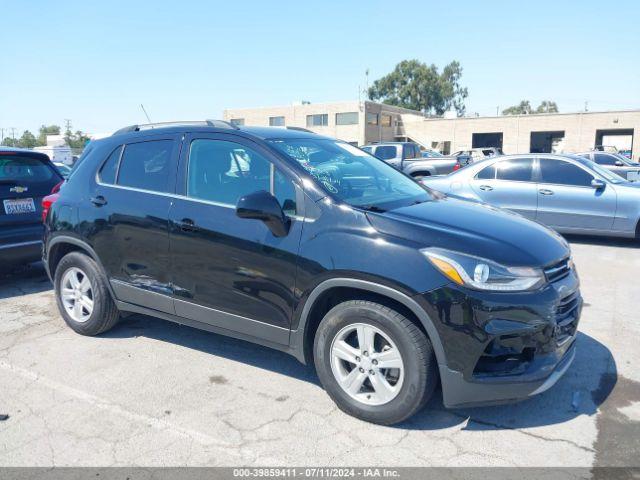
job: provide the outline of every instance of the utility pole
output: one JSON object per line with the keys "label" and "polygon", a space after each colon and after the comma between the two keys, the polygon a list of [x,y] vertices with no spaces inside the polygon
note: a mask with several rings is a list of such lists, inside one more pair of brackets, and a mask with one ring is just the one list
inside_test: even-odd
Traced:
{"label": "utility pole", "polygon": [[587,112],[588,112],[588,101],[585,101],[584,106],[584,111]]}
{"label": "utility pole", "polygon": [[70,119],[66,119],[64,120],[65,124],[65,133],[67,132],[71,132],[71,121]]}
{"label": "utility pole", "polygon": [[15,129],[16,131],[15,127],[11,127],[10,129],[12,132],[12,137],[14,144],[15,142]]}
{"label": "utility pole", "polygon": [[499,116],[499,106],[496,106],[496,117]]}

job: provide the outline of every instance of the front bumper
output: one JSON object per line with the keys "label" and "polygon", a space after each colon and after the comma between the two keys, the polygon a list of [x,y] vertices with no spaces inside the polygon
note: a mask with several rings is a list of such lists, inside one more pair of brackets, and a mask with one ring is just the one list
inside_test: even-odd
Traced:
{"label": "front bumper", "polygon": [[573,269],[565,276],[535,292],[517,293],[479,292],[451,285],[414,297],[432,320],[438,331],[445,358],[438,361],[445,407],[470,406],[505,403],[524,399],[550,389],[566,371],[575,357],[575,340],[583,302],[579,290],[579,281]]}

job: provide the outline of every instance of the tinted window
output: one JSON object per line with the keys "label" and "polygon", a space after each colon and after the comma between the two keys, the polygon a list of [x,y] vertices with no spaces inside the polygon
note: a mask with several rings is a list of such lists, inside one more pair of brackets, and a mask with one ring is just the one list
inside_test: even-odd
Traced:
{"label": "tinted window", "polygon": [[173,146],[173,140],[158,140],[129,144],[125,146],[120,165],[117,182],[120,185],[147,190],[161,192],[167,192],[170,173],[171,154]]}
{"label": "tinted window", "polygon": [[495,164],[497,172],[496,178],[501,180],[520,181],[532,181],[532,169],[533,161],[530,159],[513,159],[515,160],[500,161]]}
{"label": "tinted window", "polygon": [[375,151],[375,156],[380,159],[387,160],[396,158],[397,154],[397,146],[378,146]]}
{"label": "tinted window", "polygon": [[616,160],[617,160],[614,156],[605,154],[598,153],[594,153],[594,161],[600,165],[607,165],[611,166],[615,165]]}
{"label": "tinted window", "polygon": [[7,184],[20,182],[21,185],[28,185],[40,183],[48,183],[60,181],[60,176],[44,161],[37,158],[29,157],[18,155],[3,155],[0,158],[0,183]]}
{"label": "tinted window", "polygon": [[495,179],[495,175],[496,169],[495,164],[493,164],[489,166],[480,171],[476,176],[477,179]]}
{"label": "tinted window", "polygon": [[363,149],[361,150],[363,150],[371,154],[372,154],[372,150],[373,150],[371,146],[365,146],[361,148]]}
{"label": "tinted window", "polygon": [[[288,213],[295,212],[295,191],[293,185],[283,174],[277,173],[268,160],[256,151],[238,143],[219,140],[197,139],[191,143],[189,159],[187,193],[189,197],[211,201],[235,206],[240,197],[262,190],[271,192],[280,201],[281,205]],[[271,174],[275,174],[272,192],[271,187]]]}
{"label": "tinted window", "polygon": [[545,159],[540,159],[540,166],[541,182],[546,183],[577,186],[590,186],[593,176],[581,168],[571,163],[559,160]]}
{"label": "tinted window", "polygon": [[245,122],[244,123],[244,118],[236,118],[234,119],[230,119],[230,123],[234,125],[241,126],[243,126]]}
{"label": "tinted window", "polygon": [[367,113],[366,116],[366,120],[367,124],[372,125],[378,125],[378,114],[372,113]]}
{"label": "tinted window", "polygon": [[109,184],[115,184],[118,165],[122,148],[122,146],[119,146],[112,152],[105,162],[101,168],[99,172],[99,179],[102,183]]}

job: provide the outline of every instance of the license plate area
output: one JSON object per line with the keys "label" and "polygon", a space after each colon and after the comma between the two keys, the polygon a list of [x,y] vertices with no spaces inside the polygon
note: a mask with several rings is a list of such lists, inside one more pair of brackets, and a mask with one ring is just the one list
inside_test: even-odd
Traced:
{"label": "license plate area", "polygon": [[11,215],[33,213],[36,211],[34,202],[33,198],[26,198],[24,199],[12,199],[4,200],[3,203],[5,212],[7,215]]}

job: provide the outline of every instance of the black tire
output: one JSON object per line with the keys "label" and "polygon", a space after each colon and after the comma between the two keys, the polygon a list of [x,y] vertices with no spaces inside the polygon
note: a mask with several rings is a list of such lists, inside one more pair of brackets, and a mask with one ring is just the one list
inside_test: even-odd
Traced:
{"label": "black tire", "polygon": [[[94,336],[110,330],[119,320],[119,312],[110,294],[107,284],[107,279],[103,276],[94,260],[81,252],[71,252],[63,257],[58,264],[55,271],[54,282],[56,301],[60,313],[68,326],[81,335]],[[64,307],[61,296],[61,281],[67,271],[74,267],[80,269],[88,278],[91,284],[93,299],[93,310],[87,320],[81,323],[72,318]]]}
{"label": "black tire", "polygon": [[417,173],[410,175],[416,180],[420,180],[426,177],[432,176],[430,172],[417,172]]}
{"label": "black tire", "polygon": [[[438,372],[432,346],[425,334],[412,322],[401,314],[383,305],[370,301],[354,300],[342,303],[331,309],[320,323],[314,341],[314,357],[316,370],[323,387],[341,410],[360,419],[377,424],[388,425],[399,423],[413,415],[425,405],[432,395],[438,382]],[[358,323],[371,325],[389,336],[400,352],[404,366],[404,380],[397,396],[387,403],[380,405],[369,405],[352,398],[340,385],[331,368],[331,346],[336,335],[349,325]]]}

